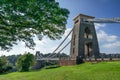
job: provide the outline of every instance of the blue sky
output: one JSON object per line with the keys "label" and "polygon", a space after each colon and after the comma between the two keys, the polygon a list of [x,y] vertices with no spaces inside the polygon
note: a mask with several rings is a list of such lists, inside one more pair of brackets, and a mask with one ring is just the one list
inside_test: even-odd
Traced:
{"label": "blue sky", "polygon": [[[105,18],[120,17],[120,0],[69,0],[71,1],[65,0],[57,0],[60,4],[60,6],[65,8],[69,9],[70,13],[67,26],[69,29],[69,27],[73,27],[73,21],[72,21],[74,17],[81,13],[84,14],[90,15],[95,17],[98,18]],[[98,37],[99,42],[100,52],[111,53],[120,53],[120,24],[112,24],[108,23],[110,24],[99,24],[99,29],[96,29],[96,30]],[[95,26],[98,27],[98,25]]]}
{"label": "blue sky", "polygon": [[[15,45],[11,51],[10,52],[2,51],[0,53],[1,53],[0,55],[5,55],[18,54],[22,54],[26,51],[27,53],[28,51],[34,53],[34,55],[36,51],[42,51],[40,52],[45,53],[52,52],[69,32],[72,29],[73,25],[73,19],[80,13],[89,15],[93,16],[97,18],[105,18],[120,17],[120,0],[55,0],[60,3],[60,7],[66,8],[70,11],[70,15],[69,16],[67,26],[66,24],[67,29],[61,40],[52,41],[47,38],[44,37],[42,41],[38,41],[36,38],[34,39],[37,45],[36,44],[35,50],[31,50],[27,48],[24,47],[24,43],[20,42],[19,41],[19,45]],[[95,24],[96,28],[96,30],[98,38],[100,50],[100,52],[111,53],[120,53],[120,24]],[[69,46],[62,52],[69,54],[69,50],[70,46]],[[66,42],[70,40],[71,39],[70,36]]]}
{"label": "blue sky", "polygon": [[116,17],[120,17],[120,8],[119,10],[120,6],[120,0],[69,0],[71,1],[67,0],[55,0],[58,1],[60,4],[60,6],[65,8],[69,9],[70,13],[69,18],[68,26],[71,26],[71,23],[74,21],[72,21],[74,17],[78,15],[80,13],[86,14],[88,15],[95,16],[97,18],[107,18]]}

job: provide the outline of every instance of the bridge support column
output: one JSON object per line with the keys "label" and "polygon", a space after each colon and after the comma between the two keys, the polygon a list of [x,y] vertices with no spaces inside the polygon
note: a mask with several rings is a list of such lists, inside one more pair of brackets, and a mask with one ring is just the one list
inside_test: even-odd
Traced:
{"label": "bridge support column", "polygon": [[95,23],[82,21],[85,19],[94,19],[94,17],[82,14],[78,15],[74,20],[74,27],[72,37],[71,44],[71,48],[70,55],[72,59],[76,59],[77,57],[81,57],[82,59],[91,58],[95,58],[95,59],[99,57],[99,51],[98,42],[95,29],[94,24]]}

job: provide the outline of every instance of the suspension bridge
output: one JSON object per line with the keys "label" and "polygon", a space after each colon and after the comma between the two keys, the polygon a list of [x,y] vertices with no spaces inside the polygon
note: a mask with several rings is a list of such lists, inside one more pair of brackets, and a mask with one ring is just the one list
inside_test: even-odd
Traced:
{"label": "suspension bridge", "polygon": [[[47,57],[43,57],[39,52],[37,53],[36,54],[36,59],[37,61],[44,60],[60,60],[60,58],[55,56],[59,54],[70,44],[71,44],[70,51],[70,59],[76,60],[78,57],[84,59],[91,57],[91,58],[95,58],[95,59],[100,57],[99,54],[100,54],[99,49],[98,42],[95,29],[94,24],[95,23],[120,23],[120,18],[102,18],[96,19],[95,17],[82,14],[78,15],[76,18],[75,16],[74,22],[74,26],[68,34],[58,46],[52,53],[53,54],[48,55]],[[59,51],[59,49],[64,43],[71,34],[72,34],[72,37],[70,41],[67,41],[69,42],[64,45],[66,46],[63,46]]]}

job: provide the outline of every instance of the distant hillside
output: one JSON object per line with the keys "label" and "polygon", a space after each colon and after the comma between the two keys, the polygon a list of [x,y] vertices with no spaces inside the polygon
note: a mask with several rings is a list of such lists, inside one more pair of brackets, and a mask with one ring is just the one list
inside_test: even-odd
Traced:
{"label": "distant hillside", "polygon": [[38,71],[26,72],[17,72],[1,75],[0,76],[0,80],[120,80],[120,62],[102,62],[98,63],[94,63],[96,64],[92,63],[94,64],[90,63],[86,63],[78,65],[72,66],[67,66],[51,69],[43,69]]}

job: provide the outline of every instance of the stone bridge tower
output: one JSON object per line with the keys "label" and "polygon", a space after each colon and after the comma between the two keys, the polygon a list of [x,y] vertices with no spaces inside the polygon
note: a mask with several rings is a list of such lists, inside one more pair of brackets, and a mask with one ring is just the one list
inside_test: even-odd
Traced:
{"label": "stone bridge tower", "polygon": [[72,59],[76,59],[77,57],[81,57],[82,59],[89,58],[97,58],[99,55],[99,51],[98,42],[95,29],[94,24],[93,22],[86,22],[82,20],[85,19],[94,19],[94,17],[82,14],[78,15],[74,20],[74,27],[72,36],[71,43],[70,55]]}

